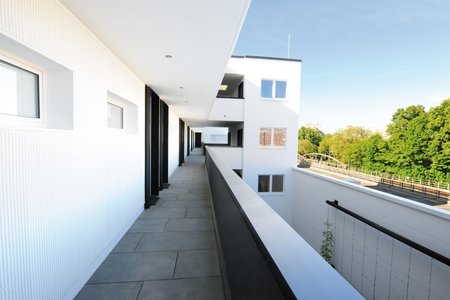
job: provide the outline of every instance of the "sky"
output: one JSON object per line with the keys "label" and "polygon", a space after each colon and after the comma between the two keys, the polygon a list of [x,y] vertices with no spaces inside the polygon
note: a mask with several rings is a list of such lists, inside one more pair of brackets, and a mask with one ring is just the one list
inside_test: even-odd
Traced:
{"label": "sky", "polygon": [[234,51],[234,55],[253,55],[279,57],[288,57],[288,36],[290,32],[290,57],[302,60],[300,112],[300,125],[314,125],[329,134],[349,125],[360,126],[373,130],[384,131],[396,110],[411,105],[423,105],[427,109],[438,105],[445,99],[450,98],[450,0],[444,0],[314,0],[253,0],[244,23]]}

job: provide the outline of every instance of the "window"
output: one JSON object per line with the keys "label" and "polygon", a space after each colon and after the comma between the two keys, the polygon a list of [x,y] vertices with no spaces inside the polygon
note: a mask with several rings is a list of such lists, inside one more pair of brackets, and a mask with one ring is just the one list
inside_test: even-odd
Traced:
{"label": "window", "polygon": [[258,178],[258,192],[263,193],[270,193],[268,192],[276,193],[280,193],[284,191],[284,175],[259,175]]}
{"label": "window", "polygon": [[270,175],[259,175],[258,182],[258,192],[270,192]]}
{"label": "window", "polygon": [[286,128],[260,128],[259,143],[260,147],[285,147],[286,141]]}
{"label": "window", "polygon": [[271,133],[272,129],[270,128],[261,128],[260,130],[259,145],[262,146],[271,146],[272,142],[271,141]]}
{"label": "window", "polygon": [[286,94],[287,82],[285,81],[272,80],[262,79],[261,82],[261,98],[268,99],[286,99]]}
{"label": "window", "polygon": [[40,118],[40,111],[39,82],[40,76],[37,71],[33,71],[19,63],[15,64],[0,59],[0,114],[31,118]]}
{"label": "window", "polygon": [[122,129],[124,128],[123,124],[123,107],[107,102],[107,124],[109,128]]}

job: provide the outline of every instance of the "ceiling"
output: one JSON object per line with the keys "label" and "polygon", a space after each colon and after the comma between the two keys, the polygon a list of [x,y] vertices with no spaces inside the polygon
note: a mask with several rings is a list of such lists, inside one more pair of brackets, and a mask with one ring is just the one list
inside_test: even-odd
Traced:
{"label": "ceiling", "polygon": [[88,28],[140,77],[147,84],[185,121],[198,123],[207,120],[222,80],[226,65],[231,55],[251,0],[142,0],[113,1],[109,0],[59,0]]}

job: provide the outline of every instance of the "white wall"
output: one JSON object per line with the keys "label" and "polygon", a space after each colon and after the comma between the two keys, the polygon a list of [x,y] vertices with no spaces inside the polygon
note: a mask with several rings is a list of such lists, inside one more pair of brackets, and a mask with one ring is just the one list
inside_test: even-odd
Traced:
{"label": "white wall", "polygon": [[[143,209],[144,195],[144,83],[121,62],[64,7],[57,1],[2,0],[0,12],[0,48],[16,52],[11,54],[18,56],[26,52],[44,56],[73,72],[73,111],[59,111],[74,121],[68,126],[69,130],[31,129],[27,122],[8,129],[0,121],[0,299],[71,299],[79,290]],[[109,91],[138,106],[138,125],[136,133],[132,134],[106,128],[106,98]],[[59,101],[67,101],[63,94],[59,93]],[[21,47],[9,47],[16,42],[21,43]]]}
{"label": "white wall", "polygon": [[[291,168],[296,165],[298,120],[300,93],[300,62],[268,59],[244,58],[231,58],[225,73],[233,73],[244,74],[244,131],[243,178],[256,192],[258,184],[258,175],[269,174],[277,175],[284,174],[284,193],[275,195],[260,194],[263,199],[289,223],[291,222],[292,203],[291,198]],[[284,149],[264,148],[259,147],[259,131],[260,127],[287,128],[286,146]],[[260,91],[261,79],[275,79],[287,81],[286,101],[275,101],[261,100]]]}
{"label": "white wall", "polygon": [[242,99],[220,98],[216,98],[210,112],[208,119],[214,121],[244,121],[244,100]]}
{"label": "white wall", "polygon": [[210,148],[214,149],[214,151],[226,165],[232,169],[237,170],[235,169],[239,170],[242,169],[242,165],[243,149],[242,147],[232,147],[211,146],[207,147]]}
{"label": "white wall", "polygon": [[221,138],[223,143],[227,145],[228,137],[228,128],[224,127],[204,127],[202,128],[197,130],[197,132],[201,132],[202,134],[202,142],[205,143],[220,143],[213,139],[213,135],[215,135]]}
{"label": "white wall", "polygon": [[[169,107],[169,146],[168,144],[169,152],[169,169],[168,173],[169,179],[178,166],[179,156],[179,118],[177,114]],[[170,178],[169,181],[170,183]]]}
{"label": "white wall", "polygon": [[325,200],[338,200],[340,205],[390,230],[445,256],[450,258],[450,213],[445,211],[399,197],[380,192],[301,169],[293,169],[293,184],[294,206],[292,227],[319,253],[323,238],[324,222],[328,219],[333,226],[332,230],[335,236],[334,253],[334,266],[366,298],[385,299],[392,298],[413,298],[420,299],[437,298],[446,299],[450,293],[450,268],[405,245],[351,217],[326,204]]}

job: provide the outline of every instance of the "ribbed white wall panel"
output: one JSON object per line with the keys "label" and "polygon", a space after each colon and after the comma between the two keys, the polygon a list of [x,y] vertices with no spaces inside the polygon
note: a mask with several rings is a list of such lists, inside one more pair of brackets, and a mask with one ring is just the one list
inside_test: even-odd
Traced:
{"label": "ribbed white wall panel", "polygon": [[[0,299],[70,299],[75,295],[142,210],[144,197],[144,83],[119,60],[64,7],[57,0],[0,0],[0,34],[20,43],[26,48],[39,53],[73,71],[74,101],[74,130],[29,129],[26,123],[16,128],[2,128],[0,119]],[[108,90],[138,105],[138,134],[129,134],[106,129],[106,100]],[[19,57],[21,53],[10,53]]]}

